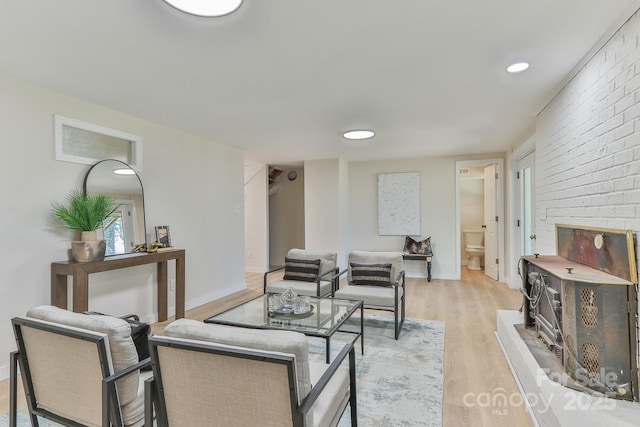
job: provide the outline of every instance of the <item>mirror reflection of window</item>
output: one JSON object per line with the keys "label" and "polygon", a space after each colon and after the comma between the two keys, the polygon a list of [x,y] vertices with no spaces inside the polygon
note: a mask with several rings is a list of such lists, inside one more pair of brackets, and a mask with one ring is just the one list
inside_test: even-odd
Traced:
{"label": "mirror reflection of window", "polygon": [[103,224],[104,234],[104,238],[106,241],[106,247],[105,256],[124,254],[130,252],[135,245],[135,241],[134,224],[133,205],[130,201],[122,200],[117,200],[118,206],[117,210],[113,212],[110,218],[106,219]]}

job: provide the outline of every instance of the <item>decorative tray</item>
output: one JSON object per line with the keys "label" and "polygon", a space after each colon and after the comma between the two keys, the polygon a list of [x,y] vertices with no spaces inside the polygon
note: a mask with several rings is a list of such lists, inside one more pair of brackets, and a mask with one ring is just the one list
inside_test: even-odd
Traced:
{"label": "decorative tray", "polygon": [[310,303],[310,307],[309,311],[302,313],[294,313],[292,308],[282,308],[271,311],[268,312],[269,317],[288,318],[303,318],[308,317],[312,315],[314,310],[314,305]]}

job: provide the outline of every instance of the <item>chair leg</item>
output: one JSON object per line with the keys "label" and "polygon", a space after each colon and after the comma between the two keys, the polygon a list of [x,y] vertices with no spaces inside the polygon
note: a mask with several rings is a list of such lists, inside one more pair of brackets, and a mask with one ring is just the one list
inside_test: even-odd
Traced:
{"label": "chair leg", "polygon": [[350,383],[350,392],[351,426],[357,426],[357,398],[356,375],[355,356],[355,352],[353,348],[352,348],[349,354],[349,361]]}
{"label": "chair leg", "polygon": [[145,381],[144,386],[145,403],[144,416],[144,427],[152,427],[153,425],[154,394],[154,382],[153,378],[150,378]]}

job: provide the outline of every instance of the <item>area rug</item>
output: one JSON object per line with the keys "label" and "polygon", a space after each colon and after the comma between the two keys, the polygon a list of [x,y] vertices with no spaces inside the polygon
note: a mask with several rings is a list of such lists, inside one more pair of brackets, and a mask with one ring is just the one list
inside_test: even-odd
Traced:
{"label": "area rug", "polygon": [[[398,341],[394,340],[394,325],[392,317],[369,315],[365,317],[365,354],[361,356],[360,341],[356,343],[356,357],[358,422],[361,427],[413,426],[441,427],[442,422],[444,337],[445,325],[440,321],[413,319],[406,319]],[[310,339],[311,357],[323,362],[325,357],[325,345],[322,339]],[[336,333],[331,341],[332,354],[337,354],[346,340],[353,339],[350,334]],[[350,410],[348,407],[340,421],[339,427],[350,426]],[[30,423],[25,413],[21,412],[18,419],[18,427],[29,427]],[[0,414],[0,427],[8,427],[8,414]],[[44,427],[59,425],[42,419],[40,425]],[[359,313],[354,314],[359,326]]]}
{"label": "area rug", "polygon": [[[445,333],[444,322],[430,320],[406,319],[398,341],[394,340],[394,324],[392,316],[365,316],[365,354],[361,355],[359,342],[357,343],[356,359],[358,424],[365,427],[374,426],[417,426],[440,427],[442,422],[444,337]],[[314,357],[324,358],[324,340],[313,340],[311,346]],[[340,340],[348,339],[348,334],[336,334],[331,341],[332,353],[336,353],[341,349]],[[339,427],[350,426],[350,410],[348,407],[340,421]],[[357,312],[354,316],[359,320],[359,316]]]}

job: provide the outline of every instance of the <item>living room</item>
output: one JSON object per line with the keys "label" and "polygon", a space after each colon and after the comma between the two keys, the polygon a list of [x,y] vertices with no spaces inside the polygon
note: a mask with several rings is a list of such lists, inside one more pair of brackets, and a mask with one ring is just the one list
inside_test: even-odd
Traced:
{"label": "living room", "polygon": [[[555,254],[554,225],[564,223],[640,231],[638,211],[640,190],[638,108],[636,69],[640,18],[629,12],[611,39],[606,38],[578,68],[552,100],[538,112],[532,131],[517,138],[504,150],[485,152],[480,150],[451,155],[415,155],[408,152],[404,157],[349,161],[339,157],[305,159],[305,182],[319,190],[305,192],[305,200],[336,214],[329,223],[317,208],[305,215],[308,247],[335,247],[343,264],[350,249],[401,250],[404,237],[377,235],[375,176],[387,172],[420,171],[422,237],[431,236],[434,247],[433,273],[436,280],[459,280],[459,241],[456,237],[456,161],[495,159],[504,160],[504,233],[501,245],[506,256],[500,280],[515,289],[520,281],[512,256],[517,257],[515,213],[515,161],[534,150],[536,158],[536,252]],[[26,53],[22,58],[14,47],[8,57],[33,64],[31,75],[12,77],[14,71],[4,59],[0,68],[2,156],[4,210],[6,246],[0,249],[6,276],[0,288],[0,379],[9,377],[9,352],[16,348],[10,320],[37,305],[50,303],[50,262],[67,260],[72,233],[63,230],[49,219],[51,201],[64,199],[73,188],[81,185],[88,166],[54,160],[54,113],[141,136],[144,142],[141,178],[144,186],[147,235],[154,225],[170,225],[174,245],[187,250],[186,309],[198,307],[245,289],[245,266],[244,171],[247,160],[243,149],[225,144],[224,138],[205,137],[191,129],[183,129],[171,118],[151,120],[142,114],[127,113],[62,87],[44,87],[36,82],[38,73],[46,73],[49,62],[61,61],[59,57],[40,57]],[[145,321],[156,321],[155,270],[147,265],[98,275],[92,279],[90,310],[140,314]],[[26,19],[30,8],[2,2],[7,11],[1,21]],[[85,54],[62,49],[66,54],[80,66]],[[179,94],[172,99],[155,99],[156,104],[181,102]],[[327,176],[331,177],[333,197],[326,195]],[[92,80],[91,74],[79,73],[72,78]],[[620,9],[631,8],[633,2],[617,2]],[[140,51],[137,60],[144,61],[149,53]],[[237,119],[236,127],[252,126]],[[170,293],[169,308],[174,309],[175,301]],[[66,7],[85,7],[67,1]],[[133,75],[129,78],[142,81],[144,76]],[[81,13],[92,15],[90,6]],[[14,27],[7,22],[4,32]],[[3,37],[8,45],[12,37]]]}

